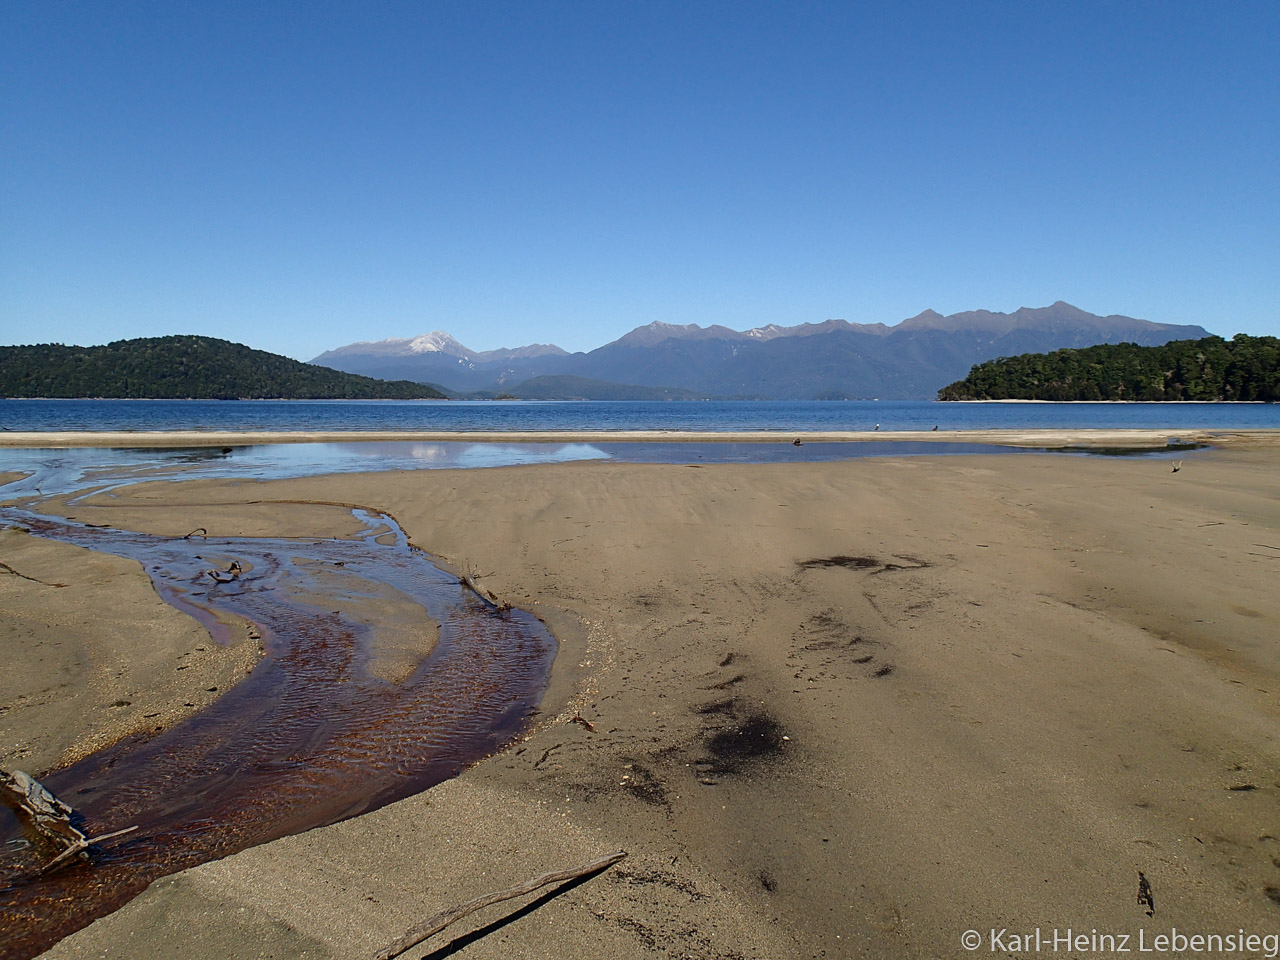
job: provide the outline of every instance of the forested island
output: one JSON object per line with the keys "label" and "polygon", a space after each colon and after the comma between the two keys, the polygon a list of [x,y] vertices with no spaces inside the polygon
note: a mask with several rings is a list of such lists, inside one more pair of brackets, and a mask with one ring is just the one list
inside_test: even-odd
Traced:
{"label": "forested island", "polygon": [[1139,346],[1130,342],[1000,358],[975,365],[966,378],[940,389],[939,400],[996,400],[1013,399],[1059,401],[1280,401],[1280,338],[1237,335],[1230,340],[1215,336],[1200,339],[1173,341],[1157,346]]}
{"label": "forested island", "polygon": [[221,339],[190,335],[115,341],[104,346],[86,347],[46,344],[26,346],[0,346],[0,397],[20,398],[236,399],[440,399],[444,395],[429,386],[408,381],[384,381],[305,363]]}

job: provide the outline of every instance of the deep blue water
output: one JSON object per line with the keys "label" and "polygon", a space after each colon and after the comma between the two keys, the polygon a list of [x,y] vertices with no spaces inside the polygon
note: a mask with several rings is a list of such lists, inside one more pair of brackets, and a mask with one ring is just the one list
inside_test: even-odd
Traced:
{"label": "deep blue water", "polygon": [[413,431],[674,430],[864,430],[880,425],[880,430],[1038,428],[1099,428],[1238,429],[1280,427],[1280,404],[1186,403],[946,403],[931,401],[860,401],[842,402],[782,401],[608,402],[578,401],[175,401],[153,400],[10,400],[0,400],[0,428],[16,431],[314,430]]}

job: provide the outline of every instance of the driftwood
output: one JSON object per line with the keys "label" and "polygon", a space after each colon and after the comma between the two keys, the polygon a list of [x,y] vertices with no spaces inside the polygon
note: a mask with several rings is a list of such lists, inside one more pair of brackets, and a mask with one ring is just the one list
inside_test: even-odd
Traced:
{"label": "driftwood", "polygon": [[467,572],[460,576],[460,582],[471,591],[487,606],[500,613],[505,613],[511,610],[511,604],[501,601],[493,592],[482,588],[479,584],[477,575]]}
{"label": "driftwood", "polygon": [[49,873],[63,864],[75,855],[87,851],[89,847],[98,844],[103,841],[131,833],[138,829],[137,825],[93,837],[86,837],[70,846],[41,869],[41,874]]}
{"label": "driftwood", "polygon": [[237,580],[242,572],[242,568],[238,561],[233,560],[224,574],[214,570],[210,570],[206,571],[207,575],[211,577],[216,583],[229,583]]}
{"label": "driftwood", "polygon": [[65,583],[48,582],[22,573],[6,563],[0,561],[0,570],[26,580],[48,586],[55,587],[67,587]]}
{"label": "driftwood", "polygon": [[0,770],[0,800],[13,809],[41,836],[63,847],[62,851],[41,869],[41,873],[46,873],[64,864],[96,843],[135,831],[136,826],[91,838],[71,822],[75,812],[37,780],[20,770],[9,772]]}
{"label": "driftwood", "polygon": [[586,877],[604,870],[628,856],[624,850],[576,868],[551,872],[527,881],[509,889],[479,897],[449,909],[432,917],[377,954],[373,960],[391,960],[442,930],[456,921],[482,908],[527,894],[549,884]]}
{"label": "driftwood", "polygon": [[64,846],[73,845],[87,839],[87,835],[73,825],[70,821],[75,812],[34,778],[19,769],[11,773],[0,771],[0,793],[6,804],[14,808],[42,836]]}

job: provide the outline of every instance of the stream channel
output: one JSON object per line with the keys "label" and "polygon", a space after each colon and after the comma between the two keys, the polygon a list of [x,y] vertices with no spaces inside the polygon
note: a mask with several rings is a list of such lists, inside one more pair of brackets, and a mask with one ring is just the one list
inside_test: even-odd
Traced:
{"label": "stream channel", "polygon": [[[249,674],[202,712],[169,728],[135,735],[54,772],[29,771],[78,813],[80,828],[93,837],[136,825],[138,831],[106,843],[85,861],[41,877],[39,851],[15,814],[0,805],[0,958],[29,958],[134,897],[156,878],[266,842],[367,812],[445,781],[513,740],[535,714],[556,652],[556,641],[536,617],[519,609],[500,611],[483,602],[411,544],[391,517],[371,511],[354,510],[363,532],[351,539],[167,538],[72,522],[13,507],[0,507],[0,526],[17,526],[35,535],[137,560],[164,601],[204,623],[217,642],[260,642],[264,654]],[[424,637],[419,659],[379,657],[379,634],[387,629]],[[393,609],[392,624],[370,612]]]}

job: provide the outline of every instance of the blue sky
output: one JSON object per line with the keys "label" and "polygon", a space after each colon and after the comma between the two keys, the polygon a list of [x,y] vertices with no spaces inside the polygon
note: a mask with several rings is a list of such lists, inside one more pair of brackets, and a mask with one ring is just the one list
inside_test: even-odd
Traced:
{"label": "blue sky", "polygon": [[446,330],[476,350],[540,341],[589,350],[651,320],[736,327],[824,321],[895,322],[923,310],[1014,309],[1064,299],[1090,311],[1201,325],[1216,333],[1280,334],[1280,3],[1264,2],[757,3],[499,2],[0,2],[0,343],[97,343],[142,336],[203,332],[302,359],[350,342]]}

